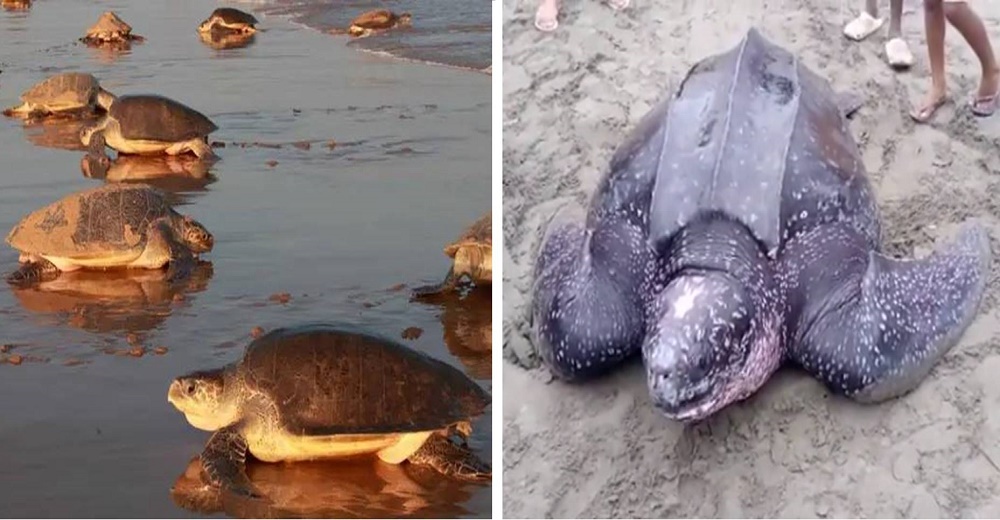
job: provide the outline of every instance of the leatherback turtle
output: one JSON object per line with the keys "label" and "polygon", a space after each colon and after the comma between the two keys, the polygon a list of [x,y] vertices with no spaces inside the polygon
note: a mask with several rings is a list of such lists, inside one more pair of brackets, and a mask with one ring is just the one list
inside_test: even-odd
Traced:
{"label": "leatherback turtle", "polygon": [[880,251],[881,221],[857,146],[848,129],[845,116],[854,109],[839,102],[829,83],[800,62],[797,57],[751,29],[735,48],[694,64],[673,96],[657,104],[613,155],[609,171],[591,201],[585,220],[558,217],[548,224],[536,262],[532,305],[533,335],[543,361],[556,376],[576,381],[605,372],[641,350],[652,400],[667,417],[685,421],[700,420],[754,393],[786,360],[805,369],[835,393],[863,402],[877,402],[901,395],[918,385],[933,365],[958,339],[976,314],[991,263],[988,238],[982,226],[967,222],[957,239],[922,260],[893,259]]}

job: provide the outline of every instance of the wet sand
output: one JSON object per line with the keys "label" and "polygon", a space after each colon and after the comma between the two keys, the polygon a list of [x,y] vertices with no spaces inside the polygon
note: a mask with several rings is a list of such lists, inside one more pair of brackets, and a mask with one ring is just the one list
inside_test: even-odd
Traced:
{"label": "wet sand", "polygon": [[[860,44],[847,41],[840,32],[862,3],[826,0],[763,2],[636,0],[627,11],[616,14],[597,0],[566,1],[558,32],[544,36],[533,28],[535,2],[504,1],[504,399],[504,515],[511,517],[859,517],[996,517],[1000,512],[1000,388],[995,379],[1000,366],[1000,288],[995,271],[976,321],[915,392],[901,399],[870,407],[832,396],[817,382],[795,369],[782,370],[758,394],[698,426],[685,428],[662,417],[650,403],[640,361],[634,360],[610,376],[581,386],[554,381],[537,363],[527,325],[533,259],[545,221],[563,204],[585,204],[608,164],[612,152],[638,121],[696,61],[733,46],[751,25],[759,26],[765,36],[791,49],[838,88],[866,92],[869,99],[851,123],[883,212],[886,249],[896,255],[927,254],[937,238],[949,239],[959,223],[972,216],[985,220],[996,247],[1000,232],[1000,117],[975,119],[963,105],[978,82],[979,64],[954,28],[948,27],[948,75],[955,104],[943,108],[931,126],[915,126],[905,114],[930,86],[920,2],[907,2],[902,27],[918,62],[910,73],[893,73],[884,62],[882,33]],[[1000,44],[1000,1],[980,0],[970,2],[987,21],[994,46]]]}
{"label": "wet sand", "polygon": [[[5,459],[0,474],[0,501],[10,516],[170,517],[200,515],[176,506],[170,488],[207,439],[166,402],[167,387],[172,377],[190,370],[225,364],[239,357],[255,325],[267,330],[306,321],[359,324],[459,366],[489,390],[491,376],[464,344],[489,349],[473,329],[487,327],[464,302],[442,306],[410,303],[405,290],[389,290],[399,284],[417,285],[437,281],[449,268],[441,249],[490,205],[490,77],[479,73],[402,62],[354,51],[335,38],[291,24],[278,17],[265,17],[252,46],[219,51],[201,43],[194,28],[218,4],[193,0],[144,2],[36,2],[28,12],[0,11],[0,105],[13,105],[23,89],[55,72],[91,71],[114,93],[159,93],[203,111],[221,127],[210,139],[227,145],[215,151],[223,158],[208,171],[157,183],[176,197],[179,211],[199,219],[216,237],[215,249],[202,259],[209,261],[186,286],[172,287],[153,276],[109,276],[102,283],[70,278],[28,293],[0,286],[0,344],[14,345],[3,357],[20,356],[21,365],[0,364],[0,441]],[[24,127],[18,120],[2,118],[0,124],[0,225],[4,234],[26,213],[76,191],[101,184],[106,178],[86,178],[80,169],[80,151],[66,149],[69,129],[57,125]],[[445,483],[433,479],[405,487],[413,516],[489,516],[490,488],[464,485],[448,493],[435,493]],[[118,56],[72,43],[106,9],[116,10],[147,41]],[[491,412],[474,422],[473,448],[483,458],[491,454]],[[380,470],[371,466],[368,480],[344,473],[363,489],[395,489],[376,480]],[[0,248],[0,267],[5,274],[16,267],[16,253],[5,245]],[[106,175],[110,181],[143,177],[142,170],[123,168]],[[402,332],[412,326],[424,331],[417,339],[402,340]],[[142,357],[129,356],[130,341],[147,349]],[[190,169],[182,161],[164,166],[180,173]],[[276,292],[290,295],[286,304],[270,299]],[[446,326],[473,323],[457,334]],[[252,142],[283,146],[233,146]],[[168,347],[163,356],[152,352],[156,346]]]}

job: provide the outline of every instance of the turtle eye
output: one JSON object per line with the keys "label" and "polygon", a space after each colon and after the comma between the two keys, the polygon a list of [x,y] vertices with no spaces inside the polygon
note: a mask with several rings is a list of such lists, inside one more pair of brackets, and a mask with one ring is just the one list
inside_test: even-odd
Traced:
{"label": "turtle eye", "polygon": [[186,390],[187,394],[192,395],[195,393],[196,387],[194,383],[192,382],[188,382],[186,388]]}

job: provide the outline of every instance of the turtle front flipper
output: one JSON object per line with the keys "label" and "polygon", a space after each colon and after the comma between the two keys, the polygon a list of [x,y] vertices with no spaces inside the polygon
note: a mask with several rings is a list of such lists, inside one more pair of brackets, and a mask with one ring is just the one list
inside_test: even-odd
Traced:
{"label": "turtle front flipper", "polygon": [[781,282],[787,296],[789,333],[788,356],[837,393],[862,402],[878,402],[902,395],[917,387],[936,362],[956,343],[975,317],[989,276],[991,260],[989,240],[985,230],[977,225],[967,226],[953,242],[938,248],[931,256],[917,260],[894,259],[871,250],[868,241],[849,224],[839,223],[819,227],[789,242],[780,264]]}
{"label": "turtle front flipper", "polygon": [[417,287],[412,290],[412,294],[414,298],[426,297],[436,295],[448,290],[451,290],[455,288],[457,284],[457,278],[454,273],[454,269],[452,266],[443,281],[437,284],[428,285]]}
{"label": "turtle front flipper", "polygon": [[48,261],[43,259],[37,259],[21,264],[18,270],[8,275],[5,280],[10,284],[17,286],[25,286],[29,285],[53,278],[58,275],[59,270],[55,265]]}
{"label": "turtle front flipper", "polygon": [[246,457],[248,450],[248,443],[235,424],[218,430],[211,437],[201,455],[202,467],[210,484],[237,495],[252,498],[258,498],[262,496],[253,486],[246,473]]}
{"label": "turtle front flipper", "polygon": [[407,459],[411,464],[430,467],[443,474],[463,480],[482,481],[491,479],[491,466],[477,457],[469,448],[456,445],[443,435],[435,434],[428,438],[421,448]]}

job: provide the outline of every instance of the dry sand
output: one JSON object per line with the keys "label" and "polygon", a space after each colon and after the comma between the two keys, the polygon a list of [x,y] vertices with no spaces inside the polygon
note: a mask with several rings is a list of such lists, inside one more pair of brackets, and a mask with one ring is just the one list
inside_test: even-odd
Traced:
{"label": "dry sand", "polygon": [[[851,124],[881,203],[889,252],[905,255],[926,253],[938,237],[947,238],[966,217],[983,217],[995,241],[1000,237],[1000,114],[990,120],[974,119],[962,105],[944,107],[931,126],[914,126],[905,113],[922,96],[929,83],[920,3],[909,1],[902,26],[918,60],[911,73],[893,73],[881,58],[885,39],[880,33],[860,44],[847,42],[840,30],[863,2],[824,0],[765,2],[758,0],[633,0],[633,7],[617,15],[598,0],[566,1],[559,31],[543,36],[532,27],[535,3],[505,0],[504,25],[504,453],[504,513],[506,517],[711,516],[915,516],[1000,516],[1000,332],[996,274],[976,320],[960,342],[910,396],[874,407],[832,396],[804,373],[784,369],[753,398],[723,411],[704,425],[685,428],[660,416],[650,404],[637,360],[603,380],[573,386],[552,380],[537,364],[526,323],[534,256],[543,223],[560,204],[584,204],[605,169],[613,150],[643,115],[698,60],[733,46],[751,25],[759,26],[767,37],[795,51],[811,67],[830,78],[836,88],[866,91],[869,100]],[[948,76],[953,97],[963,103],[978,81],[979,63],[954,29],[948,28]],[[995,46],[1000,46],[1000,0],[977,0],[971,5],[985,17]]]}

